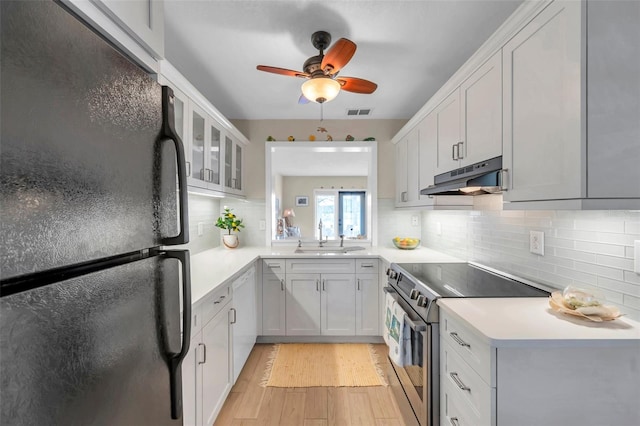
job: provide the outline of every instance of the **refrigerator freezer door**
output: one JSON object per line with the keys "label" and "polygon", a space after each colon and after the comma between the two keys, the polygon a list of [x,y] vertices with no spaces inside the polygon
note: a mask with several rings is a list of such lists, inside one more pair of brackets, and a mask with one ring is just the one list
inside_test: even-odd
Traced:
{"label": "refrigerator freezer door", "polygon": [[161,245],[163,238],[177,235],[176,152],[173,142],[162,138],[162,88],[144,72],[54,1],[2,1],[1,6],[1,130],[2,154],[0,162],[0,264],[3,279]]}
{"label": "refrigerator freezer door", "polygon": [[0,424],[117,425],[181,425],[183,420],[172,420],[169,358],[181,350],[178,261],[157,256],[9,296],[0,299],[0,365],[2,390]]}

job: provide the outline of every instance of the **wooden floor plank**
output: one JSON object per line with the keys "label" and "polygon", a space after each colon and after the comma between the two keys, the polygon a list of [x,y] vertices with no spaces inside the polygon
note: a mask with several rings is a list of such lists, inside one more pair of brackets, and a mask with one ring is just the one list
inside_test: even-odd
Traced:
{"label": "wooden floor plank", "polygon": [[400,416],[399,412],[396,407],[395,402],[392,401],[393,398],[391,393],[389,387],[368,387],[367,391],[372,408],[372,412],[375,419],[383,419],[396,418]]}
{"label": "wooden floor plank", "polygon": [[331,425],[351,425],[351,419],[348,400],[347,401],[348,389],[343,387],[341,388],[328,388],[328,423]]}
{"label": "wooden floor plank", "polygon": [[328,426],[328,423],[326,419],[305,419],[304,422],[304,426]]}
{"label": "wooden floor plank", "polygon": [[327,405],[328,387],[313,387],[311,388],[307,388],[305,406],[305,412],[304,419],[327,419],[328,410],[327,409]]}
{"label": "wooden floor plank", "polygon": [[266,389],[262,402],[258,416],[259,424],[266,426],[277,426],[281,424],[281,417],[284,404],[286,391],[285,388],[277,388],[271,387]]}
{"label": "wooden floor plank", "polygon": [[254,346],[235,384],[231,390],[231,392],[245,392],[251,379],[258,374],[261,378],[264,368],[260,369],[259,367],[261,358],[264,350],[265,350],[265,345],[258,344]]}
{"label": "wooden floor plank", "polygon": [[304,417],[306,397],[306,393],[290,392],[285,394],[285,398],[281,418],[281,424],[300,425],[304,423]]}
{"label": "wooden floor plank", "polygon": [[225,401],[221,410],[216,419],[214,426],[230,426],[235,418],[235,414],[237,410],[237,406],[240,401],[242,397],[242,393],[230,393]]}
{"label": "wooden floor plank", "polygon": [[401,420],[395,419],[376,419],[376,421],[375,425],[378,426],[404,426],[404,424]]}
{"label": "wooden floor plank", "polygon": [[351,424],[354,426],[368,426],[373,425],[375,421],[372,410],[371,404],[368,393],[364,392],[354,392],[352,393],[348,393],[348,401],[350,408]]}

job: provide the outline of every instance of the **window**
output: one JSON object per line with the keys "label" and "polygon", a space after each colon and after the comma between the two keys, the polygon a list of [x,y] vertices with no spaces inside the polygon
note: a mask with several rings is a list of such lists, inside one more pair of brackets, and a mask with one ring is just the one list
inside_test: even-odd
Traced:
{"label": "window", "polygon": [[[314,192],[315,206],[315,218],[318,225],[322,220],[322,238],[333,239],[337,239],[339,235],[343,235],[347,238],[366,238],[366,225],[365,221],[366,213],[365,201],[366,191],[317,190]],[[316,238],[320,237],[319,229],[316,229],[315,234]]]}

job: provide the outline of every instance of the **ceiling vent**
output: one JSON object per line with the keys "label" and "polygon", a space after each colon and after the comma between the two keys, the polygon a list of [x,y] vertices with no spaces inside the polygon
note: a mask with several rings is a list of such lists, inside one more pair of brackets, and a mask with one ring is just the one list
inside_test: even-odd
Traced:
{"label": "ceiling vent", "polygon": [[359,109],[347,109],[347,116],[350,117],[370,116],[372,111],[372,108],[361,108]]}

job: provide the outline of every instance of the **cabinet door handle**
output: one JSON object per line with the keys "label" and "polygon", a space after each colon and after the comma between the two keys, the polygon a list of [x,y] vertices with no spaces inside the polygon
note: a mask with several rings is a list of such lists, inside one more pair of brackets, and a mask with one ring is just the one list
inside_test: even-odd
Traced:
{"label": "cabinet door handle", "polygon": [[465,158],[464,153],[464,141],[462,141],[457,144],[456,143],[457,147],[458,159],[463,159]]}
{"label": "cabinet door handle", "polygon": [[452,372],[451,371],[450,376],[459,388],[464,391],[471,391],[471,389],[462,382],[459,378],[457,373],[456,372]]}
{"label": "cabinet door handle", "polygon": [[451,332],[449,333],[453,340],[461,346],[471,348],[470,344],[461,339],[456,332]]}
{"label": "cabinet door handle", "polygon": [[186,162],[186,166],[187,170],[186,175],[187,177],[191,177],[191,162],[187,161]]}
{"label": "cabinet door handle", "polygon": [[358,277],[357,282],[357,291],[360,291],[360,280]]}
{"label": "cabinet door handle", "polygon": [[457,417],[451,417],[450,419],[449,417],[450,424],[453,426],[459,426],[459,421]]}
{"label": "cabinet door handle", "polygon": [[459,159],[456,154],[456,149],[458,146],[457,144],[453,144],[452,147],[452,160],[457,160]]}
{"label": "cabinet door handle", "polygon": [[235,324],[237,321],[237,312],[235,308],[231,308],[230,311],[231,312],[233,312],[233,320],[229,323],[231,324]]}
{"label": "cabinet door handle", "polygon": [[285,290],[284,279],[282,279],[280,280],[281,286],[281,291],[284,291]]}
{"label": "cabinet door handle", "polygon": [[325,279],[322,279],[322,291],[326,291],[325,286]]}
{"label": "cabinet door handle", "polygon": [[[198,361],[198,364],[202,364],[206,363],[206,345],[203,343],[199,343],[198,346],[198,348],[202,347],[202,351],[203,357],[202,361]],[[200,353],[200,351],[197,352]]]}
{"label": "cabinet door handle", "polygon": [[316,291],[320,291],[319,289],[320,281],[318,278],[316,281]]}
{"label": "cabinet door handle", "polygon": [[508,185],[509,169],[503,169],[500,171],[501,185],[501,190],[504,191],[508,191]]}

